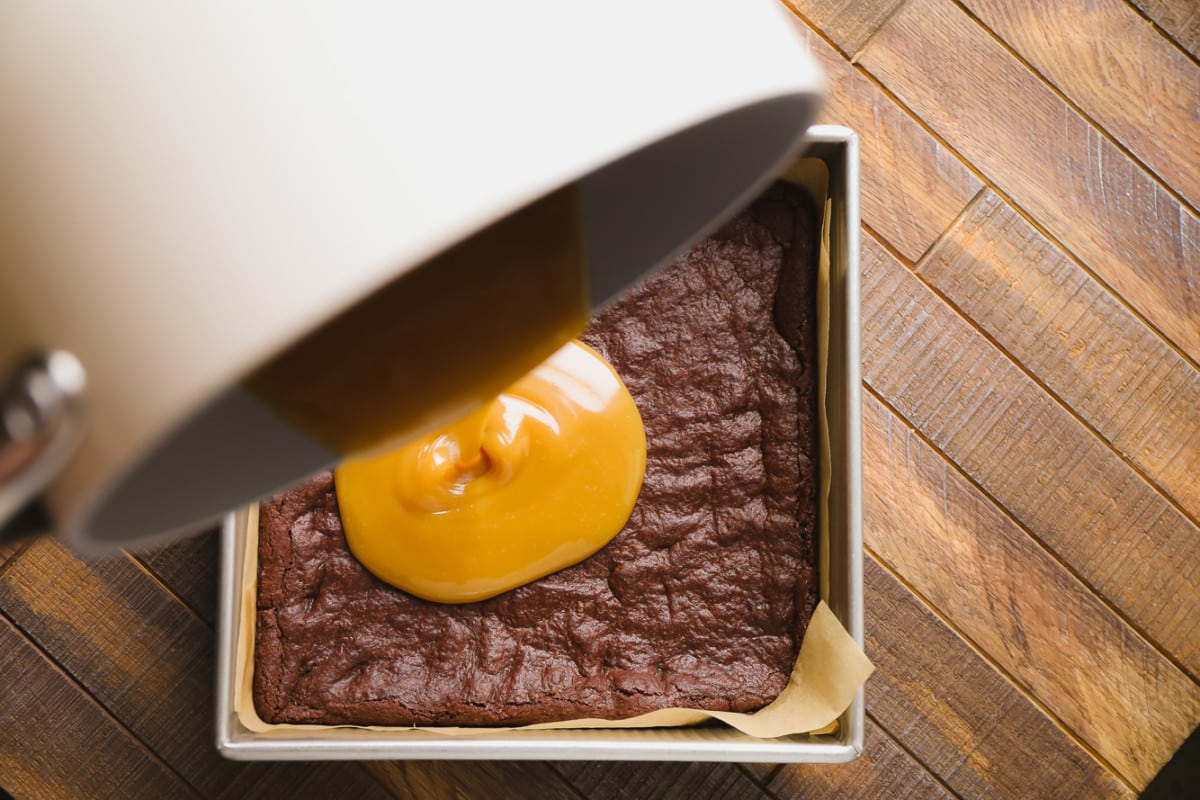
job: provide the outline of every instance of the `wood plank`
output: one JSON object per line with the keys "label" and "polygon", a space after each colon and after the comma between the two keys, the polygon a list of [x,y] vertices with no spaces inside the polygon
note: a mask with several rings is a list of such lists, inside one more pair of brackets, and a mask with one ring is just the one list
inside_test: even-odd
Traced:
{"label": "wood plank", "polygon": [[1195,676],[1200,669],[1200,579],[1193,560],[1180,556],[1200,552],[1200,531],[1186,517],[878,243],[868,235],[863,240],[863,371],[870,385],[1085,580]]}
{"label": "wood plank", "polygon": [[1138,9],[1167,33],[1176,44],[1196,58],[1200,60],[1200,5],[1193,0],[1130,0],[1131,4]]}
{"label": "wood plank", "polygon": [[682,800],[713,797],[760,798],[770,800],[768,793],[734,765],[726,763],[682,762],[651,763],[643,762],[600,762],[573,761],[569,762],[555,762],[554,766],[575,788],[579,793],[591,800],[602,800],[606,798],[649,797],[664,799],[675,798]]}
{"label": "wood plank", "polygon": [[377,781],[357,762],[282,762],[258,764],[239,770],[227,787],[217,797],[221,800],[277,800],[281,798],[350,798],[366,800],[391,800],[396,796],[384,785]]}
{"label": "wood plank", "polygon": [[1200,355],[1200,219],[1179,204],[1154,178],[1135,164],[950,0],[911,0],[885,24],[867,46],[860,63],[948,143],[975,166],[1196,362]]}
{"label": "wood plank", "polygon": [[0,617],[0,730],[0,784],[18,798],[101,797],[198,797],[194,790],[157,759],[5,619]]}
{"label": "wood plank", "polygon": [[903,4],[905,0],[783,0],[784,4],[819,28],[849,57],[855,56],[866,44],[878,28]]}
{"label": "wood plank", "polygon": [[[891,800],[950,798],[955,797],[874,722],[868,718],[864,738],[864,752],[856,761],[843,765],[787,764],[779,771],[768,787],[774,796],[782,800],[877,800],[882,797]],[[868,694],[872,691],[868,683]]]}
{"label": "wood plank", "polygon": [[212,743],[213,685],[212,632],[164,591],[153,579],[124,556],[87,563],[73,557],[52,540],[40,540],[15,559],[0,578],[0,609],[41,646],[117,718],[186,780],[206,796],[286,795],[305,792],[308,786],[346,786],[367,797],[386,798],[386,793],[352,764],[243,764],[220,759]]}
{"label": "wood plank", "polygon": [[775,773],[781,766],[777,764],[749,763],[744,763],[739,765],[741,769],[749,775],[753,780],[762,785],[766,785],[771,780]]}
{"label": "wood plank", "polygon": [[1195,521],[1200,515],[1200,374],[1065,255],[989,190],[918,266],[918,273],[984,330],[1180,504]]}
{"label": "wood plank", "polygon": [[1052,19],[1041,13],[1046,7],[1040,0],[963,0],[967,9],[1104,129],[1186,199],[1194,211],[1200,204],[1200,66],[1163,36],[1123,0],[1058,0]]}
{"label": "wood plank", "polygon": [[131,553],[148,568],[210,626],[214,624],[216,614],[217,576],[219,557],[219,532],[214,530],[180,540],[152,549],[135,551]]}
{"label": "wood plank", "polygon": [[1134,787],[1143,788],[1200,720],[1200,687],[1160,654],[1028,536],[1013,520],[877,402],[864,402],[864,472],[879,479],[864,481],[865,540],[874,552],[1079,737],[1117,769]]}
{"label": "wood plank", "polygon": [[864,221],[906,257],[916,261],[949,225],[981,187],[981,182],[908,114],[815,33],[806,28],[807,46],[825,74],[827,86],[818,121],[847,126],[860,136],[861,165],[861,214]]}
{"label": "wood plank", "polygon": [[12,558],[20,552],[23,547],[27,544],[25,541],[9,541],[5,542],[0,542],[0,571],[2,571],[5,564]]}
{"label": "wood plank", "polygon": [[367,772],[381,785],[387,788],[398,798],[421,798],[421,800],[457,800],[458,796],[456,788],[446,771],[444,762],[398,761],[371,761],[362,763]]}
{"label": "wood plank", "polygon": [[[906,747],[960,796],[1128,798],[1135,793],[1112,774],[872,558],[866,558],[864,571],[866,651],[876,666],[867,695],[868,713],[905,742]],[[1014,552],[1033,551],[1034,560],[1045,560],[1019,529],[994,509],[978,514],[989,502],[951,468],[936,472],[936,455],[869,394],[864,401],[867,448],[868,488],[864,521],[868,543],[889,554],[915,539],[928,540],[911,558],[891,561],[925,585],[940,568],[945,591],[957,595],[944,610],[968,629],[997,626],[988,605],[1000,589],[990,577],[982,589],[947,577],[971,572],[972,565],[947,564],[937,557],[915,575],[909,563],[930,551],[969,553],[976,543],[950,540],[955,534],[994,536],[986,525],[998,519],[1006,536],[1017,537]],[[1069,660],[1065,654],[1024,650],[1014,660],[1054,672],[1034,690],[1049,691],[1066,703],[1075,692],[1075,671],[1098,666],[1087,654]],[[1141,682],[1136,666],[1122,661],[1110,675],[1114,682],[1122,676]],[[1132,738],[1141,747],[1135,719],[1118,726],[1122,742]],[[1047,634],[1036,617],[1021,620],[1025,636]],[[972,527],[960,527],[948,533],[951,517],[968,519]],[[925,511],[936,512],[945,501],[947,518],[930,520]],[[981,636],[981,643],[994,646],[1000,633]],[[930,484],[930,477],[946,478],[953,488]],[[909,450],[907,459],[895,458],[899,442]],[[1062,590],[1058,585],[1045,600],[1050,606]],[[909,526],[902,536],[893,532],[894,525]],[[1097,627],[1100,634],[1115,628],[1110,624]],[[1147,711],[1140,706],[1133,711],[1145,719]],[[884,507],[884,503],[897,501],[910,504]],[[1070,694],[1059,694],[1064,681]],[[1106,624],[1112,616],[1101,608]],[[1021,648],[1022,639],[1007,647]],[[1068,633],[1081,633],[1077,624]]]}
{"label": "wood plank", "polygon": [[23,553],[0,578],[0,608],[43,647],[118,718],[205,795],[220,791],[223,771],[206,735],[202,737],[195,722],[203,720],[206,733],[209,719],[201,715],[212,703],[210,634],[182,608],[167,599],[152,581],[123,557],[102,560],[89,567],[52,540],[40,540]]}
{"label": "wood plank", "polygon": [[391,788],[397,797],[436,800],[525,800],[529,798],[546,798],[550,800],[580,800],[567,782],[545,762],[453,761],[398,761],[394,762],[367,762],[367,769],[381,783]]}

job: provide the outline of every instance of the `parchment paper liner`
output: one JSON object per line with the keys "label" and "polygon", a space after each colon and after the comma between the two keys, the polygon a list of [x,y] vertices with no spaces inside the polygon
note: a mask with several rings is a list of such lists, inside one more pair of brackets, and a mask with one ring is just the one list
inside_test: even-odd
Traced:
{"label": "parchment paper liner", "polygon": [[309,724],[268,724],[259,717],[254,706],[252,684],[256,596],[258,509],[252,507],[247,526],[247,549],[241,581],[241,617],[235,657],[234,710],[241,724],[253,732],[294,729],[309,731],[346,727],[393,732],[412,730],[452,736],[477,736],[518,730],[598,728],[685,727],[715,718],[754,738],[770,738],[799,733],[831,733],[837,730],[837,720],[874,668],[825,603],[829,593],[828,503],[831,486],[829,463],[831,452],[825,407],[829,336],[830,224],[832,205],[828,197],[828,168],[821,159],[807,158],[796,161],[781,177],[805,189],[813,199],[815,207],[823,210],[818,265],[818,411],[820,419],[821,478],[818,496],[820,601],[812,616],[787,686],[771,704],[751,714],[670,707],[620,721],[588,718],[516,727],[490,727],[344,726]]}

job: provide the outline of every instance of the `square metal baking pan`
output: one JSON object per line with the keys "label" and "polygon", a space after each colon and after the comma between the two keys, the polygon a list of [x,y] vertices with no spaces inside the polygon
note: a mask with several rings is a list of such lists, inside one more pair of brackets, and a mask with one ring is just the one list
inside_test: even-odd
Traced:
{"label": "square metal baking pan", "polygon": [[[245,727],[235,713],[236,644],[245,618],[241,580],[245,566],[249,513],[245,508],[228,516],[222,532],[216,676],[216,745],[225,757],[242,760],[400,759],[625,760],[842,763],[861,754],[864,728],[862,689],[840,718],[837,733],[793,735],[774,739],[756,739],[724,726],[635,729],[596,729],[513,731],[450,737],[431,732],[408,730],[384,731],[355,728],[303,730],[303,726],[256,732]],[[815,126],[808,131],[808,146],[803,156],[824,159],[829,169],[829,195],[831,199],[829,357],[826,410],[831,456],[829,466],[831,482],[828,516],[828,605],[861,648],[862,644],[861,429],[859,339],[859,155],[857,135],[845,127]]]}

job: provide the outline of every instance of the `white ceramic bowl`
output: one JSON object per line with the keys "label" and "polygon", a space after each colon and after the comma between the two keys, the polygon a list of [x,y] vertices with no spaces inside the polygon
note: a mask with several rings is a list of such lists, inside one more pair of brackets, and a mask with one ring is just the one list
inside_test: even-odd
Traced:
{"label": "white ceramic bowl", "polygon": [[[62,532],[79,550],[103,550],[200,529],[235,507],[334,462],[338,455],[292,427],[241,387],[242,378],[320,325],[452,244],[562,186],[578,184],[593,303],[602,302],[754,191],[795,147],[816,106],[821,78],[792,28],[794,22],[775,0],[615,0],[594,5],[545,0],[478,3],[295,0],[283,6],[231,0],[191,3],[110,2],[62,7],[39,0],[10,0],[0,10],[0,377],[27,352],[69,351],[86,371],[82,443],[43,497]],[[13,487],[0,473],[0,496]]]}

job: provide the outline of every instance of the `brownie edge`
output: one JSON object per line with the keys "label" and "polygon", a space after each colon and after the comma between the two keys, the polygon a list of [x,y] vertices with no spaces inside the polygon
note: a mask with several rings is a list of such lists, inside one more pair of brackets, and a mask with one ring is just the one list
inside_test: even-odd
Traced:
{"label": "brownie edge", "polygon": [[747,210],[600,314],[581,337],[613,363],[641,409],[648,442],[646,477],[634,512],[614,541],[585,561],[487,601],[456,606],[426,602],[378,581],[350,555],[344,539],[332,475],[326,472],[261,505],[254,689],[255,708],[266,722],[402,725],[517,725],[582,717],[625,718],[668,706],[750,712],[770,702],[785,686],[817,598],[816,563],[816,214],[805,192],[777,183]]}

